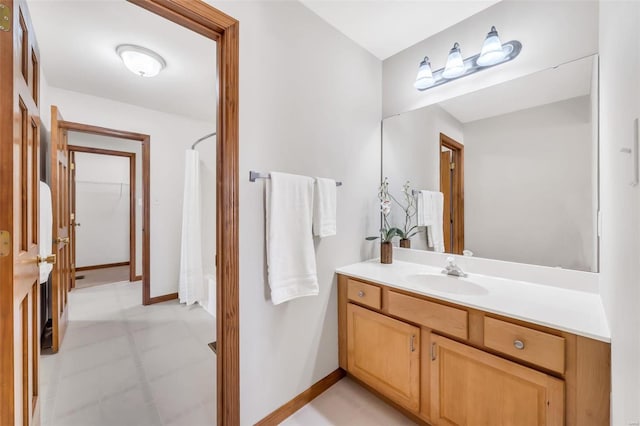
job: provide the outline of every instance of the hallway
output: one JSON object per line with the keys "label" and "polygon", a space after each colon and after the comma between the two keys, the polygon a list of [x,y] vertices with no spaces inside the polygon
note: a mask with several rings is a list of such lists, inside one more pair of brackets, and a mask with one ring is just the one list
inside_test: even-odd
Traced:
{"label": "hallway", "polygon": [[141,305],[141,283],[120,282],[74,290],[69,295],[69,324],[60,352],[56,354],[43,353],[41,357],[41,409],[43,426],[183,425],[200,426],[215,424],[216,359],[207,344],[215,339],[215,319],[198,305],[186,307],[175,300],[145,307]]}

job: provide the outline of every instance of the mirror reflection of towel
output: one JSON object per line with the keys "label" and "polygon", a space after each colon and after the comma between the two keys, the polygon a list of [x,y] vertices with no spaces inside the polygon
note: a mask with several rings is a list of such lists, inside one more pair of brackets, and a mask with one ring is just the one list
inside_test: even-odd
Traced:
{"label": "mirror reflection of towel", "polygon": [[425,190],[421,190],[418,194],[418,200],[417,225],[427,227],[427,239],[428,247],[432,247],[435,252],[444,252],[444,220],[443,216],[444,196],[442,192],[429,191]]}

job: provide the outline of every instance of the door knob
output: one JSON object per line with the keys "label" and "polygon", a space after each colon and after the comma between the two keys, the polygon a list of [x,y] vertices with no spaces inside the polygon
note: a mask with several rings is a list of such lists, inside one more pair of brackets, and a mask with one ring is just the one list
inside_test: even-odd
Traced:
{"label": "door knob", "polygon": [[62,238],[57,238],[56,242],[59,243],[61,243],[66,244],[70,242],[69,237],[66,237]]}
{"label": "door knob", "polygon": [[55,264],[56,262],[56,256],[57,255],[53,254],[46,257],[37,256],[37,262],[38,264],[42,263]]}
{"label": "door knob", "polygon": [[78,227],[81,226],[81,223],[74,223],[74,226]]}

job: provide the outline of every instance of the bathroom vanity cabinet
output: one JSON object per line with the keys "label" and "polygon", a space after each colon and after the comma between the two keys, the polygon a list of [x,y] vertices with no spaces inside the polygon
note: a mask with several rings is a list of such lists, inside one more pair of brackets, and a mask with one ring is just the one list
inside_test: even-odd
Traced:
{"label": "bathroom vanity cabinet", "polygon": [[609,424],[610,364],[610,344],[601,341],[455,304],[407,291],[339,274],[338,285],[340,366],[354,378],[416,419],[430,425],[459,425],[550,426],[563,425],[580,426]]}

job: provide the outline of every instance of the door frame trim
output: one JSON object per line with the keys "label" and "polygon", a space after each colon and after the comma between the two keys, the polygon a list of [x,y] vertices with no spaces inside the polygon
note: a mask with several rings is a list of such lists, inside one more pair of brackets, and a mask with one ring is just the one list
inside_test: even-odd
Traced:
{"label": "door frame trim", "polygon": [[239,22],[231,17],[201,0],[128,0],[128,1],[217,42],[218,85],[217,136],[217,158],[216,241],[217,261],[216,266],[217,288],[216,325],[217,348],[217,425],[234,426],[240,424],[240,400],[239,283],[239,59]]}
{"label": "door frame trim", "polygon": [[[73,145],[68,145],[69,152],[76,152],[89,154],[121,157],[125,157],[129,159],[129,236],[129,259],[128,263],[129,269],[129,281],[134,283],[136,276],[137,255],[136,232],[136,202],[135,204],[137,190],[136,179],[136,153],[130,152]],[[74,272],[78,270],[76,265],[75,250],[74,253]],[[77,193],[77,187],[74,173],[74,188]],[[73,194],[73,199],[75,204],[77,194]],[[75,237],[77,231],[73,228],[73,236]],[[143,229],[145,228],[145,224],[143,220]]]}
{"label": "door frame trim", "polygon": [[[148,305],[152,303],[150,293],[150,182],[150,136],[145,134],[119,130],[63,120],[58,122],[58,127],[69,131],[104,136],[114,137],[142,143],[142,188],[143,200],[142,223],[143,230],[142,245],[142,301],[143,305]],[[92,148],[95,154],[95,149]]]}
{"label": "door frame trim", "polygon": [[[439,152],[442,152],[443,147],[451,150],[453,154],[452,159],[456,166],[452,184],[454,188],[455,194],[453,194],[454,214],[454,235],[452,243],[453,247],[452,253],[461,254],[465,247],[464,240],[464,145],[456,141],[443,133],[440,133],[440,137]],[[440,164],[440,170],[442,170],[442,164]]]}

